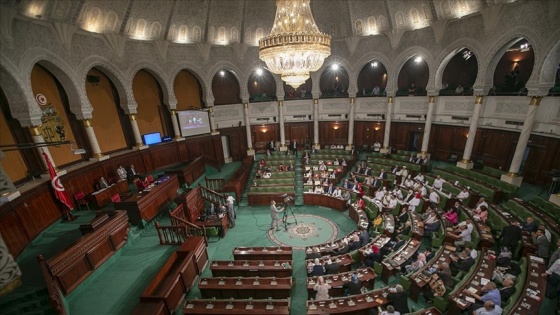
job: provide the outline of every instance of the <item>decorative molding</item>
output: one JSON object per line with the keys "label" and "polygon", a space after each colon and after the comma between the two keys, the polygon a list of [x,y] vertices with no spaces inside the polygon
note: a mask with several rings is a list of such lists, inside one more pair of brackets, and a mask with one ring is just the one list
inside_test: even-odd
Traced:
{"label": "decorative molding", "polygon": [[376,112],[385,113],[387,104],[384,98],[380,98],[381,101],[359,101],[358,103],[357,112]]}
{"label": "decorative molding", "polygon": [[211,45],[212,44],[206,43],[197,43],[196,46],[201,56],[203,57],[204,61],[208,61],[210,57]]}
{"label": "decorative molding", "polygon": [[277,107],[275,103],[276,102],[263,102],[261,103],[251,103],[249,107],[249,110],[250,116],[261,116],[265,115],[266,116],[275,115],[277,112]]}
{"label": "decorative molding", "polygon": [[449,20],[440,20],[436,21],[432,21],[431,27],[434,33],[434,37],[437,44],[440,44],[444,36],[446,31],[449,24]]}
{"label": "decorative molding", "polygon": [[126,39],[124,36],[116,34],[103,34],[104,37],[108,45],[112,50],[113,54],[115,55],[117,59],[122,60],[124,56],[125,51]]}
{"label": "decorative molding", "polygon": [[169,43],[169,41],[159,39],[161,40],[155,40],[154,43],[157,49],[158,55],[159,56],[161,60],[165,62],[167,59],[167,54]]}
{"label": "decorative molding", "polygon": [[3,7],[0,11],[0,33],[3,44],[4,43],[11,48],[13,47],[13,36],[12,27],[14,19],[17,13],[14,9]]}
{"label": "decorative molding", "polygon": [[388,38],[390,42],[391,46],[391,47],[394,51],[398,46],[402,37],[405,32],[405,30],[403,29],[395,29],[388,31],[384,32],[384,33]]}
{"label": "decorative molding", "polygon": [[474,104],[472,101],[464,100],[456,100],[458,101],[450,100],[445,100],[443,108],[442,113],[450,114],[451,115],[460,113],[463,114],[467,114],[472,115],[472,114],[474,110]]}
{"label": "decorative molding", "polygon": [[235,43],[231,45],[233,49],[236,54],[238,61],[243,62],[246,52],[249,47],[248,45],[241,43]]}
{"label": "decorative molding", "polygon": [[312,104],[308,104],[298,103],[294,104],[284,103],[284,108],[285,108],[284,112],[286,113],[295,114],[293,113],[302,114],[310,114],[313,112],[313,108]]}
{"label": "decorative molding", "polygon": [[494,116],[503,117],[525,117],[527,113],[528,109],[528,104],[525,102],[513,102],[510,100],[498,100],[495,107]]}
{"label": "decorative molding", "polygon": [[417,112],[426,113],[428,110],[428,104],[427,99],[423,98],[413,99],[409,100],[404,98],[400,98],[399,101],[399,107],[402,113],[403,112]]}
{"label": "decorative molding", "polygon": [[484,8],[481,12],[484,20],[484,28],[486,33],[490,33],[495,30],[503,14],[504,10],[503,11],[504,5],[500,3]]}
{"label": "decorative molding", "polygon": [[360,36],[353,36],[345,38],[345,41],[348,47],[348,49],[350,53],[350,55],[354,55],[354,54],[359,43],[361,38]]}
{"label": "decorative molding", "polygon": [[77,29],[77,27],[73,25],[64,23],[54,22],[51,24],[54,35],[62,46],[69,52],[71,51],[72,38]]}

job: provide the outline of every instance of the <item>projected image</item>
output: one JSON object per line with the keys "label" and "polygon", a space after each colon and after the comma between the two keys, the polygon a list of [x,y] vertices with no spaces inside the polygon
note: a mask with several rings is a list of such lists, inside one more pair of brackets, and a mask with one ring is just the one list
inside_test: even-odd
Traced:
{"label": "projected image", "polygon": [[189,110],[187,111],[181,111],[177,112],[178,116],[178,120],[181,131],[181,136],[185,137],[203,134],[210,133],[211,130],[209,120],[208,113],[204,111],[194,110]]}

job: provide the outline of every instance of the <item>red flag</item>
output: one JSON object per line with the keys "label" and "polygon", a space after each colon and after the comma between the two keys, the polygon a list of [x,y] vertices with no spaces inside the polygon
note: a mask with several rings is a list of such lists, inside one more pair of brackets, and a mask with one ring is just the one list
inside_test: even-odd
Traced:
{"label": "red flag", "polygon": [[[43,151],[42,153],[47,164],[48,165],[51,182],[51,184],[54,190],[54,193],[57,199],[62,202],[65,207],[64,209],[64,213],[69,221],[73,221],[73,217],[70,213],[71,210],[73,210],[73,204],[70,198],[66,192],[58,176],[55,171],[53,166],[47,154]],[[68,208],[68,210],[65,209]]]}

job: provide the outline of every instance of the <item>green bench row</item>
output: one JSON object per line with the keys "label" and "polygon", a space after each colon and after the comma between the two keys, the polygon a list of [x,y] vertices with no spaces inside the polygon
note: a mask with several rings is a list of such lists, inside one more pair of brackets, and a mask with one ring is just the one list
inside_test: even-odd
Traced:
{"label": "green bench row", "polygon": [[254,181],[257,185],[258,186],[277,185],[294,185],[295,179],[296,178],[279,178],[273,179],[275,178],[272,178],[268,179],[255,179]]}
{"label": "green bench row", "polygon": [[446,172],[437,169],[433,171],[433,174],[440,175],[444,180],[454,182],[458,181],[462,186],[469,187],[473,190],[477,191],[481,196],[483,196],[490,201],[493,199],[495,192],[494,190],[487,187],[471,180],[467,179],[463,177],[452,173]]}
{"label": "green bench row", "polygon": [[[525,222],[527,217],[533,217],[534,221],[536,225],[540,225],[541,223],[547,225],[545,222],[540,222],[539,218],[535,216],[536,215],[520,204],[512,200],[508,200],[508,201],[500,205],[504,210],[516,218],[519,222]],[[551,244],[554,245],[560,236],[558,235],[550,227],[548,228],[551,233],[552,239]],[[551,246],[551,250],[552,248],[555,246]]]}
{"label": "green bench row", "polygon": [[400,161],[392,159],[382,158],[375,158],[369,157],[367,162],[370,162],[378,164],[391,165],[389,166],[399,165],[400,167],[405,166],[406,166],[409,171],[421,172],[421,166],[419,165],[407,162]]}
{"label": "green bench row", "polygon": [[269,186],[265,187],[253,186],[249,188],[248,193],[281,193],[279,194],[288,193],[295,193],[294,185],[290,186],[285,186],[279,185],[277,186]]}
{"label": "green bench row", "polygon": [[446,166],[446,170],[450,170],[451,172],[459,174],[469,178],[475,179],[479,181],[483,181],[495,186],[499,188],[506,193],[507,199],[512,198],[516,195],[519,188],[515,185],[504,182],[491,176],[474,171],[461,168],[454,166]]}
{"label": "green bench row", "polygon": [[534,205],[534,206],[544,210],[551,218],[556,219],[559,223],[560,221],[560,207],[557,205],[538,196],[537,196],[530,200],[529,202]]}

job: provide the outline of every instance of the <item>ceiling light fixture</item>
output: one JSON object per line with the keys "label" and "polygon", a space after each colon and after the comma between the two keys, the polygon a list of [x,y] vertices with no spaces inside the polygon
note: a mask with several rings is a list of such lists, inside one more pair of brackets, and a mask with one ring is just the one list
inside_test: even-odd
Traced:
{"label": "ceiling light fixture", "polygon": [[309,78],[310,72],[317,71],[331,52],[330,46],[331,36],[321,32],[315,23],[308,0],[276,0],[277,9],[273,26],[270,35],[259,40],[259,58],[264,61],[271,72],[281,75],[283,81],[295,88],[299,87]]}

